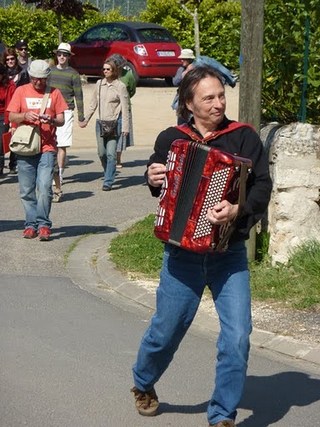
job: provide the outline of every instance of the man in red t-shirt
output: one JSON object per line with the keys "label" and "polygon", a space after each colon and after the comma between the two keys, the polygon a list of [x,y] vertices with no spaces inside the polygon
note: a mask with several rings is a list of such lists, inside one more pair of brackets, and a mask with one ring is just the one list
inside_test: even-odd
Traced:
{"label": "man in red t-shirt", "polygon": [[[54,167],[56,156],[56,127],[63,126],[64,122],[64,111],[68,108],[60,90],[47,88],[47,79],[50,73],[49,64],[43,60],[34,60],[28,70],[31,82],[17,88],[7,109],[9,113],[9,119],[15,126],[20,124],[35,125],[40,127],[41,145],[41,153],[34,156],[17,156],[18,174],[21,201],[24,207],[26,217],[23,237],[29,239],[39,236],[39,240],[46,241],[50,239],[52,222],[49,218],[52,200],[52,183]],[[51,92],[43,115],[39,116],[42,100],[47,90]]]}

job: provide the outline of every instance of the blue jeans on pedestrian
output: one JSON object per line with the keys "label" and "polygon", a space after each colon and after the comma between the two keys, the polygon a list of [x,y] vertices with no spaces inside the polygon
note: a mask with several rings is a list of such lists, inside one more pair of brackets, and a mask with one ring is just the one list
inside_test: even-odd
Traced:
{"label": "blue jeans on pedestrian", "polygon": [[236,419],[236,409],[242,396],[246,375],[249,352],[249,337],[252,329],[251,314],[251,301],[248,266],[245,243],[241,241],[230,245],[226,252],[210,254],[197,254],[166,244],[164,254],[159,286],[157,290],[157,306],[149,327],[143,336],[136,362],[133,368],[134,385],[140,390],[147,391],[151,389],[167,368],[194,318],[206,285],[210,288],[220,323],[220,332],[217,342],[217,357],[215,383],[215,388],[209,403],[207,412],[209,424],[213,424],[225,419]]}
{"label": "blue jeans on pedestrian", "polygon": [[53,173],[56,155],[56,153],[49,151],[35,156],[17,156],[18,172],[18,176],[21,200],[25,211],[26,220],[25,221],[25,228],[31,227],[37,230],[39,227],[44,226],[51,227],[52,223],[49,218],[51,207],[53,193],[52,192],[52,187]]}
{"label": "blue jeans on pedestrian", "polygon": [[100,134],[100,126],[98,120],[96,122],[96,134],[98,153],[104,172],[104,177],[103,186],[112,187],[115,179],[116,169],[116,164],[117,156],[116,154],[117,138],[113,138],[109,139],[101,137]]}

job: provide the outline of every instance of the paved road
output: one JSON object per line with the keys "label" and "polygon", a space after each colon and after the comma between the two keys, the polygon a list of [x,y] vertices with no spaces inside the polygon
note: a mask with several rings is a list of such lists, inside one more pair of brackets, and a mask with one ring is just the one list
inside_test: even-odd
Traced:
{"label": "paved road", "polygon": [[[7,427],[117,427],[124,424],[131,427],[156,426],[192,427],[206,425],[205,411],[208,397],[212,389],[216,332],[216,319],[200,316],[197,324],[188,334],[168,371],[161,380],[157,388],[162,403],[160,416],[153,419],[145,419],[137,416],[129,390],[131,386],[131,369],[141,337],[152,311],[153,295],[135,284],[130,284],[110,266],[106,252],[107,243],[113,235],[130,223],[150,212],[154,212],[156,201],[150,198],[142,177],[146,160],[152,147],[139,145],[127,151],[124,156],[125,168],[118,174],[116,189],[109,193],[101,192],[102,175],[93,144],[70,150],[70,163],[66,170],[63,203],[53,205],[52,212],[54,230],[52,242],[27,241],[21,238],[23,226],[23,214],[18,195],[17,178],[7,176],[0,184],[0,236],[1,240],[0,275],[0,427]],[[292,426],[315,427],[318,423],[320,387],[319,366],[304,360],[298,360],[253,345],[247,387],[239,412],[239,427]],[[298,349],[301,355],[306,354],[306,349],[302,346]],[[255,336],[255,344],[266,337]]]}

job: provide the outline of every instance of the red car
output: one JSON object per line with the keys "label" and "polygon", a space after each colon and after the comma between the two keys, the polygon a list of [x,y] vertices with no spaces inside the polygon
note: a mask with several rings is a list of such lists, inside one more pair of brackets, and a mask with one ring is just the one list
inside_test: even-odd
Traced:
{"label": "red car", "polygon": [[90,76],[101,76],[102,64],[106,58],[115,53],[121,54],[127,61],[129,66],[132,70],[136,80],[143,78],[165,78],[168,84],[172,83],[172,79],[181,63],[178,57],[181,51],[180,47],[168,30],[161,26],[156,24],[140,22],[114,22],[99,24],[90,28],[76,40],[70,43],[74,54],[71,59],[71,64],[80,74],[84,74]]}

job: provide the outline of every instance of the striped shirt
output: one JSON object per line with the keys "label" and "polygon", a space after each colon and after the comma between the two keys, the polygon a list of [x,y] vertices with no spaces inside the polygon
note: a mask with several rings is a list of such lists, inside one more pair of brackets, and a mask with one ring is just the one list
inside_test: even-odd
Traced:
{"label": "striped shirt", "polygon": [[64,98],[68,105],[68,109],[73,110],[75,109],[75,100],[78,112],[78,120],[83,122],[84,118],[84,111],[83,94],[81,82],[79,73],[76,70],[69,66],[62,69],[55,67],[52,68],[49,78],[49,85],[60,90]]}

